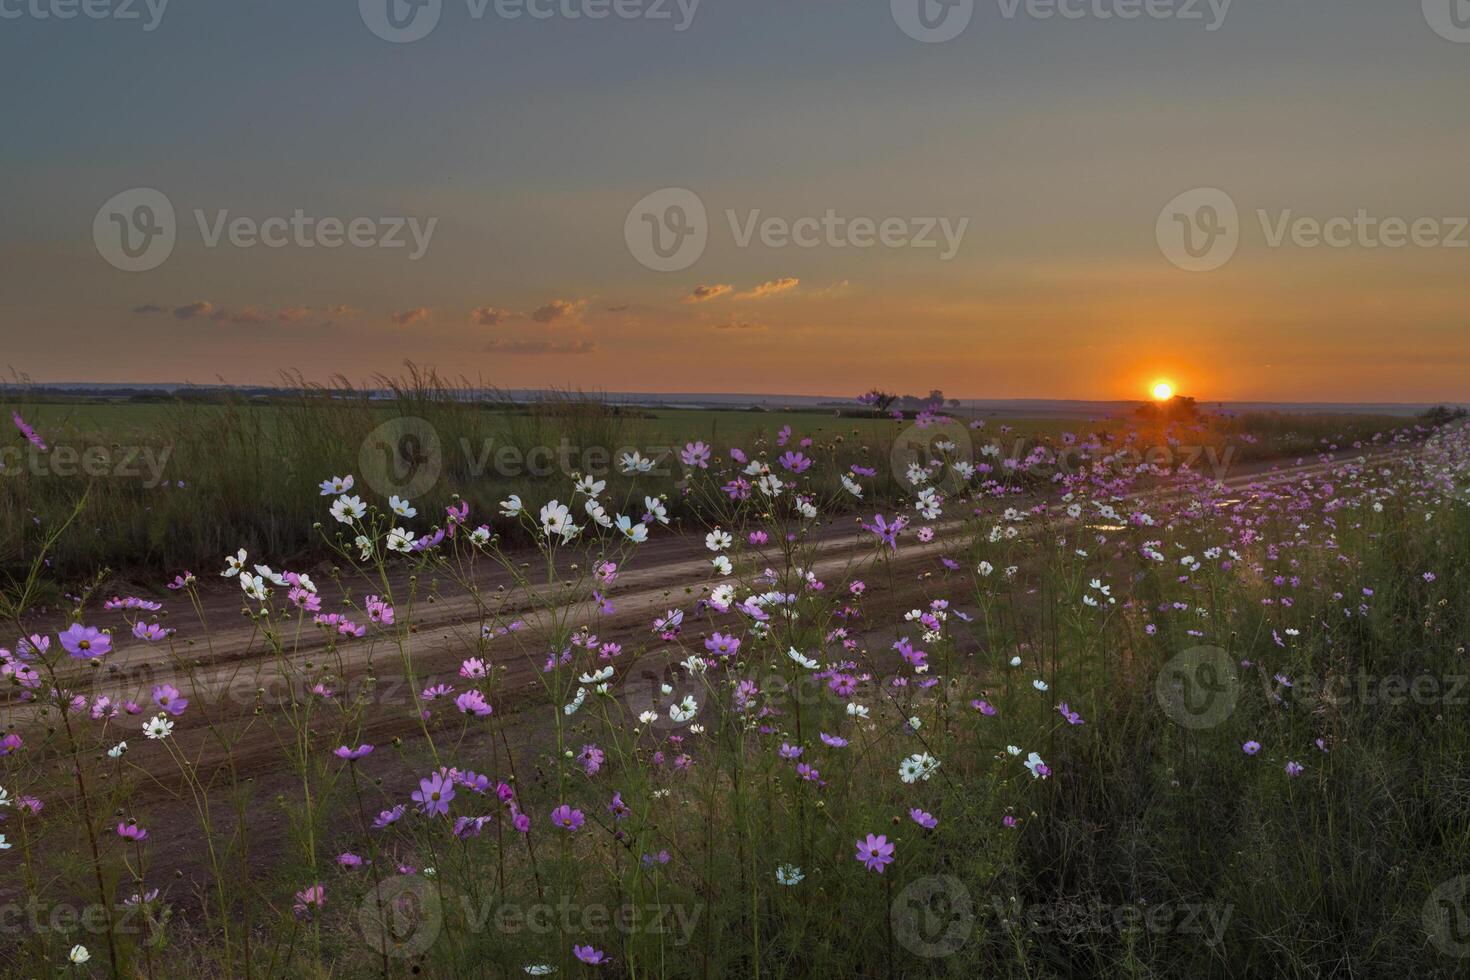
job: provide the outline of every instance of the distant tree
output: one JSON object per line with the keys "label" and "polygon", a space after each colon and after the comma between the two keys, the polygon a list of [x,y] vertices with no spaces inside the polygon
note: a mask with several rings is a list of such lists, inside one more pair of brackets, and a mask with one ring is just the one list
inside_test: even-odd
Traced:
{"label": "distant tree", "polygon": [[1444,425],[1470,417],[1470,411],[1462,407],[1457,407],[1453,409],[1443,405],[1438,405],[1419,415],[1419,418],[1427,424],[1435,427]]}
{"label": "distant tree", "polygon": [[859,398],[860,402],[871,405],[880,413],[886,412],[898,398],[898,396],[879,388],[874,388]]}
{"label": "distant tree", "polygon": [[1192,420],[1200,416],[1195,397],[1176,394],[1166,401],[1145,403],[1141,404],[1135,412],[1141,418],[1163,420]]}

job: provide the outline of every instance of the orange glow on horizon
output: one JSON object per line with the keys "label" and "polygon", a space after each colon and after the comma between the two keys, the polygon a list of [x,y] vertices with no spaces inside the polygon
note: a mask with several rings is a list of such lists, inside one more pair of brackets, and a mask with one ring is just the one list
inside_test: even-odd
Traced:
{"label": "orange glow on horizon", "polygon": [[1153,386],[1152,391],[1153,397],[1159,401],[1167,401],[1173,397],[1174,393],[1174,389],[1173,385],[1165,381],[1159,381]]}

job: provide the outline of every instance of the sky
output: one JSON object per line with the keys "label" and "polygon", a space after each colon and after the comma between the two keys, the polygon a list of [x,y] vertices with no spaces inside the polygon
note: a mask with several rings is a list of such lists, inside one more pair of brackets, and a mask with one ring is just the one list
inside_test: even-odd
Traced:
{"label": "sky", "polygon": [[1470,99],[1470,0],[413,0],[0,0],[0,85],[6,93],[0,154],[0,365],[40,381],[274,383],[282,371],[365,380],[411,360],[481,384],[614,390],[854,394],[872,387],[973,398],[1142,398],[1159,378],[1202,400],[1470,402]]}

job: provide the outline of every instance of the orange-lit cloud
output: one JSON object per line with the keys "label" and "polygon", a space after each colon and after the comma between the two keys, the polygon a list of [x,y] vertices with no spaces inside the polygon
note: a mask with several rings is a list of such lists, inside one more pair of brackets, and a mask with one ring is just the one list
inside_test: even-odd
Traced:
{"label": "orange-lit cloud", "polygon": [[795,290],[801,281],[796,278],[787,277],[763,283],[745,292],[738,294],[733,298],[755,300],[768,298]]}
{"label": "orange-lit cloud", "polygon": [[702,285],[697,285],[682,301],[688,303],[698,303],[710,301],[733,292],[734,286],[726,284]]}

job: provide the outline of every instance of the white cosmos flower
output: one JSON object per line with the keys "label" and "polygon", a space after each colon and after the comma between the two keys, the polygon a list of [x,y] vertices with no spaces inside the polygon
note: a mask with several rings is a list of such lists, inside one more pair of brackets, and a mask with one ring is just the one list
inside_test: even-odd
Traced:
{"label": "white cosmos flower", "polygon": [[788,650],[788,657],[800,666],[807,669],[812,670],[817,669],[819,665],[817,661],[807,657],[793,647]]}
{"label": "white cosmos flower", "polygon": [[1033,682],[1033,687],[1040,692],[1044,692],[1048,689],[1048,685],[1043,679],[1035,679]]}
{"label": "white cosmos flower", "polygon": [[607,514],[603,506],[594,498],[589,498],[584,505],[584,509],[587,514],[594,522],[603,527],[612,527],[614,522]]}
{"label": "white cosmos flower", "polygon": [[727,584],[722,584],[713,590],[711,596],[711,602],[714,606],[727,608],[734,602],[735,590],[734,586]]}
{"label": "white cosmos flower", "polygon": [[543,531],[548,537],[559,536],[568,541],[577,534],[580,529],[570,521],[569,508],[555,500],[551,500],[540,509],[539,518]]}
{"label": "white cosmos flower", "polygon": [[247,553],[245,549],[241,548],[235,556],[226,556],[227,567],[221,574],[222,577],[232,577],[238,574],[243,570],[247,557]]}
{"label": "white cosmos flower", "polygon": [[354,483],[354,479],[350,474],[345,477],[334,476],[322,482],[319,487],[322,496],[330,496],[344,493],[352,489]]}
{"label": "white cosmos flower", "polygon": [[172,731],[175,724],[164,715],[160,714],[150,719],[143,727],[144,734],[150,739],[158,740],[168,737]]}
{"label": "white cosmos flower", "polygon": [[403,553],[408,553],[412,551],[413,544],[415,539],[411,533],[402,527],[394,527],[389,532],[386,543],[388,550]]}
{"label": "white cosmos flower", "polygon": [[977,567],[977,571],[981,576],[986,577],[990,576],[993,572],[994,568],[988,561],[981,561]]}
{"label": "white cosmos flower", "polygon": [[805,878],[802,870],[797,866],[790,864],[784,864],[777,867],[775,874],[778,884],[789,887],[799,884]]}
{"label": "white cosmos flower", "polygon": [[500,502],[501,513],[505,516],[510,517],[517,517],[524,509],[521,499],[518,494],[512,494],[507,499]]}
{"label": "white cosmos flower", "polygon": [[670,705],[669,712],[670,719],[678,724],[691,720],[697,712],[699,707],[698,703],[692,695],[686,695],[682,701],[676,704]]}
{"label": "white cosmos flower", "polygon": [[545,976],[556,972],[556,967],[549,964],[532,964],[524,967],[524,972],[532,976]]}
{"label": "white cosmos flower", "polygon": [[606,482],[597,480],[592,475],[584,475],[578,481],[574,490],[594,499],[598,498],[606,486]]}
{"label": "white cosmos flower", "polygon": [[846,706],[846,712],[849,716],[866,720],[869,716],[869,709],[864,705],[854,702],[848,702]]}
{"label": "white cosmos flower", "polygon": [[470,535],[471,541],[478,545],[483,545],[489,542],[490,536],[490,532],[487,527],[481,526],[473,531]]}
{"label": "white cosmos flower", "polygon": [[128,749],[127,743],[124,739],[107,751],[107,755],[111,758],[116,759],[121,757]]}
{"label": "white cosmos flower", "polygon": [[2,787],[0,787],[0,807],[5,807],[11,805],[11,798],[8,792]]}
{"label": "white cosmos flower", "polygon": [[934,488],[926,488],[919,493],[915,507],[926,520],[935,520],[942,514],[941,503]]}
{"label": "white cosmos flower", "polygon": [[850,494],[859,499],[863,498],[863,487],[846,474],[841,477],[841,482],[843,486]]}
{"label": "white cosmos flower", "polygon": [[329,512],[338,522],[349,525],[363,518],[366,514],[367,509],[359,497],[343,495],[334,500]]}
{"label": "white cosmos flower", "polygon": [[660,498],[650,496],[646,496],[644,502],[646,511],[658,522],[666,525],[669,523],[666,506]]}
{"label": "white cosmos flower", "polygon": [[396,495],[391,495],[389,501],[389,507],[392,512],[404,518],[412,518],[417,516],[417,511],[408,500],[400,498]]}
{"label": "white cosmos flower", "polygon": [[240,585],[243,591],[248,597],[261,602],[265,601],[269,594],[262,580],[247,572],[241,572],[239,576]]}
{"label": "white cosmos flower", "polygon": [[7,850],[13,846],[8,843],[4,834],[0,834],[0,850]]}
{"label": "white cosmos flower", "polygon": [[620,465],[623,475],[630,475],[636,472],[646,474],[652,470],[654,462],[641,456],[641,454],[635,450],[620,457]]}
{"label": "white cosmos flower", "polygon": [[598,684],[611,678],[614,673],[614,668],[609,665],[602,668],[594,672],[581,674],[578,679],[581,684]]}
{"label": "white cosmos flower", "polygon": [[645,542],[648,536],[647,527],[641,522],[634,524],[629,516],[621,515],[616,519],[616,527],[619,532],[635,544]]}
{"label": "white cosmos flower", "polygon": [[721,575],[726,576],[730,575],[733,570],[733,566],[729,558],[723,555],[719,555],[712,560],[712,565]]}
{"label": "white cosmos flower", "polygon": [[89,961],[91,957],[89,952],[85,946],[78,944],[72,947],[68,954],[68,959],[74,964],[80,965]]}
{"label": "white cosmos flower", "polygon": [[1012,756],[1016,756],[1020,755],[1022,750],[1018,747],[1013,745],[1007,745],[1007,752]]}
{"label": "white cosmos flower", "polygon": [[367,561],[371,559],[374,552],[373,541],[365,535],[357,535],[354,542],[359,550],[360,561]]}
{"label": "white cosmos flower", "polygon": [[705,539],[705,543],[708,550],[718,552],[730,547],[733,542],[732,536],[727,532],[717,529],[708,533]]}
{"label": "white cosmos flower", "polygon": [[927,781],[940,766],[939,761],[928,753],[917,753],[902,760],[899,765],[899,776],[904,783],[911,784],[921,780]]}
{"label": "white cosmos flower", "polygon": [[759,478],[757,485],[758,489],[764,494],[771,497],[778,496],[781,492],[784,486],[781,480],[774,474],[767,473]]}
{"label": "white cosmos flower", "polygon": [[1018,655],[1012,657],[1009,663],[1011,667],[1019,667],[1022,663],[1022,658]]}
{"label": "white cosmos flower", "polygon": [[569,716],[575,713],[581,707],[585,700],[587,692],[585,687],[579,687],[571,703],[564,706],[564,713]]}
{"label": "white cosmos flower", "polygon": [[258,564],[254,566],[257,576],[261,579],[269,581],[274,584],[281,587],[285,587],[287,583],[283,574],[273,571],[269,566]]}
{"label": "white cosmos flower", "polygon": [[1038,767],[1041,767],[1045,765],[1039,754],[1033,751],[1028,756],[1024,764],[1027,769],[1031,772],[1033,778],[1046,778],[1046,775],[1038,771]]}
{"label": "white cosmos flower", "polygon": [[657,721],[659,717],[658,713],[650,710],[641,713],[638,717],[639,722],[646,725],[651,724]]}

